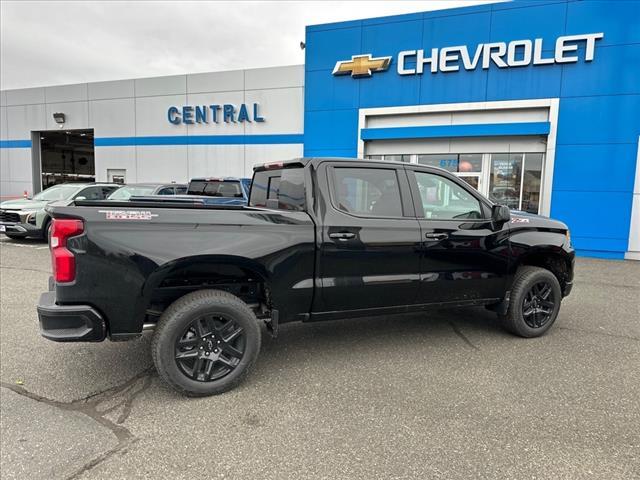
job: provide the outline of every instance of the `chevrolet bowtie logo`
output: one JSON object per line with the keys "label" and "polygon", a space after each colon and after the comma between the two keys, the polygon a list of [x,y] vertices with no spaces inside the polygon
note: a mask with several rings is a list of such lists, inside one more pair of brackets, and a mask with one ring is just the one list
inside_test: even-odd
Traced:
{"label": "chevrolet bowtie logo", "polygon": [[352,78],[363,77],[370,77],[374,71],[375,72],[384,71],[388,69],[391,62],[392,56],[372,58],[372,54],[367,54],[363,55],[354,55],[350,61],[339,61],[337,62],[333,71],[333,75],[344,75],[351,74]]}

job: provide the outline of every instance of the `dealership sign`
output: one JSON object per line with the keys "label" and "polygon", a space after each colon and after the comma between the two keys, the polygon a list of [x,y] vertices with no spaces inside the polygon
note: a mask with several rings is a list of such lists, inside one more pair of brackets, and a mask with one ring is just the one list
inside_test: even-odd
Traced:
{"label": "dealership sign", "polygon": [[265,122],[265,119],[260,114],[258,103],[254,103],[249,106],[243,103],[238,106],[231,104],[189,105],[180,107],[172,106],[168,108],[167,114],[167,118],[169,122],[175,125],[184,124],[221,123]]}
{"label": "dealership sign", "polygon": [[[411,75],[422,74],[426,70],[432,73],[458,71],[462,68],[471,72],[479,67],[483,69],[489,69],[492,63],[500,68],[518,67],[532,65],[541,65],[575,63],[581,60],[578,49],[581,44],[586,45],[582,61],[589,62],[594,59],[596,41],[603,38],[604,33],[596,33],[564,36],[558,37],[552,49],[545,45],[542,38],[478,44],[471,52],[466,45],[451,47],[400,51],[397,56],[397,74],[402,75]],[[374,57],[370,54],[353,56],[350,60],[337,61],[332,75],[350,75],[355,78],[362,77],[370,77],[373,73],[387,70],[392,61],[392,57]],[[542,53],[546,50],[553,50],[548,54]]]}

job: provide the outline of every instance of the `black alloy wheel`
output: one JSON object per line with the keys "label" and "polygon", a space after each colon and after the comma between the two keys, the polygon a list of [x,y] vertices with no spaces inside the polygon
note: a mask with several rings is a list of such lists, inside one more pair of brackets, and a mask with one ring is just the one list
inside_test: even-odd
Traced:
{"label": "black alloy wheel", "polygon": [[542,328],[550,321],[555,309],[555,299],[552,285],[545,281],[534,283],[524,296],[522,307],[522,313],[525,323],[532,328]]}
{"label": "black alloy wheel", "polygon": [[201,382],[210,382],[218,380],[228,375],[239,365],[244,353],[246,345],[246,340],[243,328],[232,319],[220,314],[211,314],[199,318],[190,323],[175,344],[175,360],[178,367],[186,376],[193,380]]}
{"label": "black alloy wheel", "polygon": [[517,271],[511,288],[509,305],[506,314],[500,316],[506,329],[519,336],[527,338],[538,337],[545,334],[553,325],[558,315],[562,299],[562,291],[558,278],[549,270],[534,266],[522,266]]}

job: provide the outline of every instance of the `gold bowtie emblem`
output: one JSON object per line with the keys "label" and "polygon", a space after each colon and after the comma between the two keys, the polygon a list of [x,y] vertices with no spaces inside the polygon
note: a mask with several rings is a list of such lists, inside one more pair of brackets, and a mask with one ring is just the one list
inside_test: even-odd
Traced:
{"label": "gold bowtie emblem", "polygon": [[373,72],[383,71],[387,70],[391,62],[391,56],[372,58],[372,54],[368,54],[364,55],[354,55],[351,60],[337,62],[333,71],[333,75],[346,75],[351,74],[352,77],[367,77],[371,76]]}

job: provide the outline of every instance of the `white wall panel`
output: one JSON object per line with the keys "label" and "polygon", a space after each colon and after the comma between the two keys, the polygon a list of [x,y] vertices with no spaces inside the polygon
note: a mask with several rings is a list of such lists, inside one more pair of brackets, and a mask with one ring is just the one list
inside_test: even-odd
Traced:
{"label": "white wall panel", "polygon": [[31,105],[13,106],[7,107],[7,117],[8,139],[25,140],[30,139],[31,131],[46,130],[46,112],[44,103],[37,105]]}
{"label": "white wall panel", "polygon": [[188,150],[189,177],[233,176],[240,177],[244,176],[244,145],[191,145]]}
{"label": "white wall panel", "polygon": [[89,121],[88,102],[67,102],[65,103],[52,103],[46,105],[46,129],[51,130],[56,130],[61,128],[55,121],[53,117],[53,113],[65,113],[65,123],[63,129],[83,129],[90,128]]}
{"label": "white wall panel", "polygon": [[247,90],[292,87],[300,87],[304,86],[304,65],[294,65],[292,66],[253,69],[249,69],[245,71],[245,87]]}
{"label": "white wall panel", "polygon": [[186,75],[179,75],[175,76],[169,76],[149,78],[137,79],[135,81],[135,95],[138,97],[147,96],[170,95],[182,94],[186,93]]}
{"label": "white wall panel", "polygon": [[135,100],[132,98],[124,98],[120,99],[98,100],[89,102],[89,123],[95,130],[95,137],[135,136],[136,131],[135,120],[136,116],[135,107]]}
{"label": "white wall panel", "polygon": [[6,91],[0,91],[0,106],[6,106],[7,104],[7,98]]}
{"label": "white wall panel", "polygon": [[22,197],[25,190],[27,191],[29,195],[33,195],[32,185],[31,181],[27,182],[22,182],[6,181],[2,180],[0,183],[0,200],[5,200],[13,198]]}
{"label": "white wall panel", "polygon": [[246,123],[246,134],[303,133],[304,105],[304,92],[302,88],[288,88],[284,89],[255,90],[247,91],[245,95],[245,102],[250,109],[253,103],[258,103],[261,116],[266,119],[264,122],[256,123],[257,122]]}
{"label": "white wall panel", "polygon": [[1,106],[0,109],[0,139],[4,140],[8,139],[8,134],[7,107]]}
{"label": "white wall panel", "polygon": [[526,122],[539,122],[548,121],[549,117],[549,107],[542,107],[540,108],[506,109],[478,111],[461,111],[452,113],[452,125],[469,124],[509,123]]}
{"label": "white wall panel", "polygon": [[16,105],[41,104],[45,104],[45,90],[42,86],[35,88],[31,88],[15,90],[6,90],[7,106]]}
{"label": "white wall panel", "polygon": [[439,112],[437,113],[396,114],[390,115],[378,115],[366,117],[366,128],[372,128],[397,127],[414,126],[451,125],[451,112]]}
{"label": "white wall panel", "polygon": [[10,161],[9,160],[9,149],[5,148],[0,148],[0,178],[3,182],[7,182],[11,180],[10,170],[9,165]]}
{"label": "white wall panel", "polygon": [[45,97],[46,103],[59,103],[64,102],[85,101],[88,99],[87,90],[87,83],[78,84],[54,86],[45,88]]}
{"label": "white wall panel", "polygon": [[[8,149],[9,153],[9,163],[10,181],[27,182],[31,185],[32,179],[31,149],[27,148],[14,148]],[[32,193],[31,187],[28,192]]]}
{"label": "white wall panel", "polygon": [[[218,123],[211,122],[211,113],[209,110],[209,124],[200,123],[200,124],[187,125],[187,131],[189,135],[240,135],[245,133],[245,122],[240,123],[224,122],[222,108],[217,113],[218,119]],[[218,105],[231,104],[237,108],[244,102],[244,92],[240,91],[233,92],[211,93],[189,94],[187,100],[187,104],[194,106],[201,105],[210,105],[214,104]],[[237,118],[237,110],[234,117]],[[170,125],[168,121],[166,123]]]}
{"label": "white wall panel", "polygon": [[136,98],[136,136],[180,135],[186,135],[186,125],[182,124],[178,125],[174,125],[169,122],[167,118],[167,111],[170,106],[176,106],[179,108],[186,104],[186,95],[176,95],[172,96],[161,96]]}
{"label": "white wall panel", "polygon": [[132,146],[124,147],[95,147],[95,164],[96,182],[108,181],[107,174],[108,169],[126,169],[126,182],[131,183],[137,183],[136,147]]}
{"label": "white wall panel", "polygon": [[134,80],[120,80],[118,81],[112,81],[89,83],[88,86],[88,99],[92,100],[109,99],[134,97],[135,88],[134,87]]}
{"label": "white wall panel", "polygon": [[185,182],[189,179],[187,155],[188,146],[136,146],[137,170],[137,182],[166,182],[175,181],[181,183]]}
{"label": "white wall panel", "polygon": [[236,70],[234,71],[218,72],[187,75],[187,93],[220,92],[244,90],[244,70]]}
{"label": "white wall panel", "polygon": [[303,144],[281,144],[279,145],[245,145],[245,169],[244,176],[251,177],[253,173],[253,166],[257,164],[286,160],[303,157]]}

